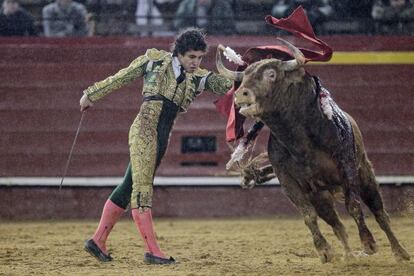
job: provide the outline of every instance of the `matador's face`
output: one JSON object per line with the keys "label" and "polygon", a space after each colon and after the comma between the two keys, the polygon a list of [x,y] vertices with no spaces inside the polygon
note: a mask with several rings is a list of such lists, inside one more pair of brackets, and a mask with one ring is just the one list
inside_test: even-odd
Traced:
{"label": "matador's face", "polygon": [[192,73],[199,67],[202,60],[206,53],[206,52],[198,50],[199,51],[189,50],[184,55],[178,54],[178,58],[185,71],[189,73]]}

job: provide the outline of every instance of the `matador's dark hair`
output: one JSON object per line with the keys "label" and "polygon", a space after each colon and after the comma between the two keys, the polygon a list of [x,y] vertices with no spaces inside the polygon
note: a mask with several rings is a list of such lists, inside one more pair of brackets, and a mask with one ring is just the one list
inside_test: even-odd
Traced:
{"label": "matador's dark hair", "polygon": [[173,56],[177,56],[179,54],[184,55],[188,51],[192,50],[197,51],[202,51],[207,52],[207,44],[205,40],[205,34],[202,29],[194,28],[188,28],[179,33],[176,38],[171,48],[172,53],[173,51]]}

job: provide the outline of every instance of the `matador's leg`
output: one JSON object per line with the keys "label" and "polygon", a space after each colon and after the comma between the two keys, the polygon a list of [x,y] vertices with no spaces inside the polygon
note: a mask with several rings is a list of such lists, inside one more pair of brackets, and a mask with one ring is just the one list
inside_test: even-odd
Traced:
{"label": "matador's leg", "polygon": [[129,138],[130,153],[133,185],[131,199],[131,208],[152,208],[153,181],[156,170],[160,163],[162,158],[165,154],[169,139],[171,129],[178,111],[178,107],[168,99],[158,100],[144,101],[138,115],[130,129]]}
{"label": "matador's leg", "polygon": [[132,187],[131,165],[129,164],[122,183],[117,186],[106,202],[103,208],[99,224],[92,238],[86,241],[85,245],[85,249],[100,261],[104,262],[111,261],[112,257],[108,253],[106,246],[106,242],[111,231],[124,212],[130,202]]}
{"label": "matador's leg", "polygon": [[132,172],[133,186],[131,198],[131,206],[133,218],[138,228],[145,243],[147,253],[158,257],[165,258],[165,254],[160,249],[156,241],[153,228],[151,208],[152,206],[153,184],[153,179],[157,168],[166,149],[171,128],[178,110],[178,107],[168,100],[152,100],[143,102],[140,111],[131,128],[129,136],[130,153]]}
{"label": "matador's leg", "polygon": [[118,206],[122,208],[123,209],[127,209],[128,206],[130,202],[132,190],[132,178],[131,163],[129,163],[124,176],[122,183],[117,186],[113,191],[109,197],[109,201],[110,200]]}

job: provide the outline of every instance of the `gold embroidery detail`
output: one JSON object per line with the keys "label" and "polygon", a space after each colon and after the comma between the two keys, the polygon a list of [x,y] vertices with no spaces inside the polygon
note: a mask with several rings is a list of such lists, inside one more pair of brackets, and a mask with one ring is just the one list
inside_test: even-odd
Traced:
{"label": "gold embroidery detail", "polygon": [[[100,99],[106,95],[130,82],[136,78],[145,74],[143,89],[142,93],[146,96],[155,95],[159,94],[172,101],[180,107],[180,110],[185,112],[197,96],[196,86],[200,83],[201,78],[207,76],[210,72],[205,69],[199,68],[192,74],[186,73],[186,80],[177,86],[177,84],[171,63],[172,63],[172,57],[171,53],[162,50],[152,49],[148,49],[145,55],[139,57],[132,62],[128,67],[121,70],[114,75],[109,77],[102,81],[95,83],[83,92],[88,95],[90,100],[94,102]],[[205,90],[209,90],[216,94],[221,95],[225,94],[231,86],[232,82],[222,76],[213,73],[206,78]],[[150,60],[155,61],[153,67],[147,72],[146,66]]]}
{"label": "gold embroidery detail", "polygon": [[165,56],[170,55],[170,53],[166,51],[162,50],[154,49],[156,48],[152,48],[147,50],[145,55],[151,60],[160,60],[164,58]]}
{"label": "gold embroidery detail", "polygon": [[102,98],[113,91],[131,82],[138,77],[142,76],[144,74],[146,66],[148,59],[146,56],[141,56],[132,61],[131,64],[126,68],[122,69],[115,74],[101,81],[97,82],[91,86],[87,88],[84,92],[92,102],[95,102]]}
{"label": "gold embroidery detail", "polygon": [[232,86],[232,81],[218,74],[214,73],[207,78],[206,85],[206,90],[209,90],[216,94],[220,95],[224,95]]}
{"label": "gold embroidery detail", "polygon": [[197,68],[195,72],[193,74],[198,77],[203,77],[209,74],[209,71],[205,69],[199,68]]}
{"label": "gold embroidery detail", "polygon": [[131,198],[131,208],[137,208],[143,206],[152,207],[153,180],[155,171],[157,151],[157,127],[162,107],[162,101],[145,101],[141,106],[139,113],[130,129],[129,136],[130,157],[132,170],[133,188]]}
{"label": "gold embroidery detail", "polygon": [[151,95],[160,94],[164,96],[170,100],[172,96],[176,86],[176,81],[173,72],[168,72],[173,70],[171,65],[172,59],[171,55],[167,55],[163,57],[163,61],[160,65],[156,65],[150,72],[148,72],[144,82],[143,91],[143,95]]}

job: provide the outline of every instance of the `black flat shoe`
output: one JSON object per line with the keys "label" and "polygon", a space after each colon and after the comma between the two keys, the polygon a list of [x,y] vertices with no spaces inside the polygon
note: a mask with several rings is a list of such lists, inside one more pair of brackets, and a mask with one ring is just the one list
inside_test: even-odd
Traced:
{"label": "black flat shoe", "polygon": [[150,264],[175,264],[176,262],[174,258],[172,257],[168,258],[170,259],[158,257],[150,253],[145,253],[144,258],[145,263]]}
{"label": "black flat shoe", "polygon": [[102,262],[108,262],[113,260],[109,253],[107,256],[96,244],[93,240],[94,239],[90,239],[86,241],[85,240],[84,249],[99,261]]}

